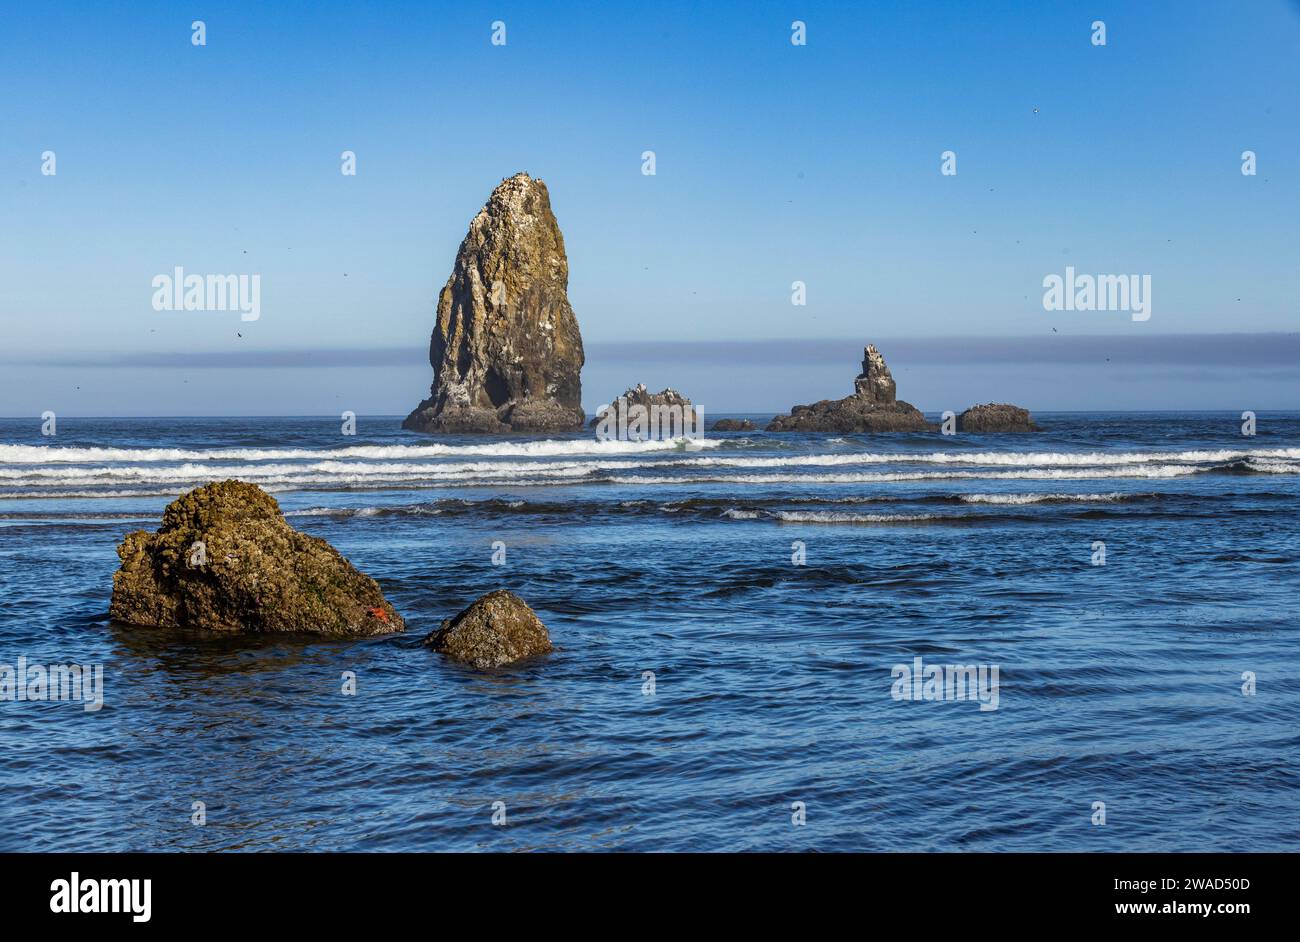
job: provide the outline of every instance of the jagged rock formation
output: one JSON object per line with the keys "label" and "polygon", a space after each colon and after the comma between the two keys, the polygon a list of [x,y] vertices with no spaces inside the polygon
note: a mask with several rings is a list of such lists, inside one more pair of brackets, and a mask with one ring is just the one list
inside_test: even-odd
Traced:
{"label": "jagged rock formation", "polygon": [[[666,388],[658,393],[650,393],[644,384],[638,384],[625,392],[610,403],[606,410],[599,410],[589,423],[593,427],[600,426],[608,413],[611,424],[616,428],[620,422],[630,426],[637,416],[639,407],[644,410],[642,421],[650,422],[657,416],[661,423],[654,428],[658,431],[664,423],[672,422],[675,426],[673,438],[694,430],[703,431],[702,410],[697,410],[689,399],[672,388]],[[656,407],[660,410],[656,413],[650,411]],[[670,434],[664,429],[664,435]]]}
{"label": "jagged rock formation", "polygon": [[117,551],[122,563],[114,578],[109,615],[114,620],[142,626],[199,628],[227,632],[298,632],[332,636],[369,636],[401,631],[406,626],[373,579],[359,572],[325,540],[298,532],[287,523],[275,499],[255,485],[235,480],[206,484],[178,498],[166,507],[160,529],[154,534],[138,530],[127,535]]}
{"label": "jagged rock formation", "polygon": [[712,426],[711,431],[724,432],[752,431],[756,428],[753,422],[748,419],[739,419],[725,418],[717,421]]}
{"label": "jagged rock formation", "polygon": [[439,628],[425,637],[423,644],[450,657],[479,669],[498,667],[553,650],[547,629],[529,606],[509,590],[497,590],[483,596],[452,618],[442,622]]}
{"label": "jagged rock formation", "polygon": [[956,420],[957,432],[982,433],[1016,433],[1041,431],[1027,410],[1013,405],[1001,403],[990,403],[971,407],[959,415]]}
{"label": "jagged rock formation", "polygon": [[876,404],[891,404],[896,402],[896,385],[883,357],[873,345],[869,345],[864,348],[864,357],[862,363],[862,371],[854,380],[855,396]]}
{"label": "jagged rock formation", "polygon": [[434,376],[430,395],[404,420],[403,428],[421,432],[552,432],[582,427],[580,373],[585,358],[578,325],[567,296],[568,266],[563,237],[551,208],[545,183],[520,173],[503,181],[472,221],[459,250],[451,276],[440,293],[429,353]]}
{"label": "jagged rock formation", "polygon": [[840,433],[871,432],[904,432],[933,430],[938,427],[926,421],[922,413],[909,403],[896,399],[895,383],[881,354],[872,344],[864,348],[861,374],[855,377],[855,395],[839,400],[825,400],[809,405],[794,406],[788,416],[775,416],[765,431],[833,432]]}

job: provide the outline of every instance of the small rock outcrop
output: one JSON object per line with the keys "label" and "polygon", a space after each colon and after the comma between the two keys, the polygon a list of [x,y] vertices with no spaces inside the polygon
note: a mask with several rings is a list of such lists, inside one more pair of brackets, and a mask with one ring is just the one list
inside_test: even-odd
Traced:
{"label": "small rock outcrop", "polygon": [[447,433],[553,432],[579,429],[583,423],[580,377],[585,355],[578,325],[567,295],[568,266],[563,237],[551,208],[548,190],[541,180],[520,172],[502,182],[472,221],[458,252],[452,274],[440,293],[429,358],[435,374],[429,396],[403,421],[403,428],[420,432]]}
{"label": "small rock outcrop", "polygon": [[774,417],[765,431],[829,432],[844,433],[867,432],[907,432],[932,430],[938,427],[926,420],[920,411],[910,404],[896,399],[896,386],[883,357],[872,344],[864,348],[861,374],[855,377],[855,395],[839,400],[824,400],[814,404],[794,406],[789,415]]}
{"label": "small rock outcrop", "polygon": [[748,419],[739,419],[726,418],[716,421],[710,430],[718,432],[729,432],[750,431],[755,430],[756,427],[752,421]]}
{"label": "small rock outcrop", "polygon": [[[645,421],[649,421],[657,414],[663,424],[671,420],[680,429],[684,428],[688,431],[695,429],[702,430],[702,410],[697,411],[691,400],[672,388],[666,388],[658,393],[651,393],[644,384],[637,384],[608,404],[608,410],[598,410],[596,415],[591,419],[589,425],[595,428],[601,424],[608,412],[612,412],[611,420],[616,423],[621,420],[630,424],[640,408],[644,410]],[[652,413],[652,409],[658,407],[658,413]],[[685,434],[679,430],[676,434]]]}
{"label": "small rock outcrop", "polygon": [[114,576],[109,616],[115,620],[140,626],[197,628],[228,632],[299,632],[337,637],[380,635],[403,630],[405,625],[374,580],[358,571],[326,541],[291,528],[274,498],[255,485],[233,479],[198,487],[167,505],[158,532],[129,532],[117,550],[122,564]]}
{"label": "small rock outcrop", "polygon": [[509,590],[497,590],[483,596],[452,618],[445,621],[424,639],[423,644],[453,659],[480,669],[488,669],[506,665],[553,650],[547,629],[530,607]]}
{"label": "small rock outcrop", "polygon": [[971,407],[959,415],[956,420],[957,432],[978,433],[1019,433],[1036,432],[1041,430],[1033,421],[1029,411],[1013,405],[1001,403],[989,403]]}

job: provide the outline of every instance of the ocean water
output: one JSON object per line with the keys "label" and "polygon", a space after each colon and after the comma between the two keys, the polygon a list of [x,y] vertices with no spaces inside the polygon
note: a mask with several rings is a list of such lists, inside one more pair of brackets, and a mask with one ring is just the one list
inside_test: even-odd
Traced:
{"label": "ocean water", "polygon": [[[0,850],[863,850],[1236,851],[1300,849],[1300,413],[1260,413],[1256,437],[1243,437],[1238,414],[1074,414],[1039,415],[1048,431],[1030,436],[710,434],[703,443],[596,443],[586,434],[562,438],[428,438],[401,431],[399,417],[362,417],[352,438],[334,418],[60,419],[57,437],[42,438],[38,420],[0,420],[0,663],[103,665],[103,708],[68,702],[0,701]],[[112,624],[106,617],[117,544],[128,530],[156,528],[165,503],[191,486],[235,476],[271,489],[294,526],[327,539],[379,584],[410,625],[406,634],[351,642],[289,637],[217,637]],[[422,636],[481,594],[504,585],[522,595],[548,624],[557,651],[513,668],[475,673],[419,646]],[[969,664],[985,669],[984,699],[903,699],[894,668]],[[346,671],[356,672],[356,695],[341,693]]]}

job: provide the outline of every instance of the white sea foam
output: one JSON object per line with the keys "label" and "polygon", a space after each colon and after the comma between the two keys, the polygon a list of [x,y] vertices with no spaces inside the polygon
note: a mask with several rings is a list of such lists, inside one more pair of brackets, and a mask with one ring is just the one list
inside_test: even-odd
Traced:
{"label": "white sea foam", "polygon": [[[981,470],[736,474],[718,473],[694,475],[604,474],[600,472],[632,470],[625,465],[592,462],[557,465],[499,465],[474,468],[432,465],[400,465],[372,466],[353,464],[286,465],[206,468],[202,466],[27,469],[19,473],[0,469],[0,497],[32,496],[40,488],[120,488],[106,493],[113,496],[144,496],[151,493],[174,493],[214,480],[238,478],[271,490],[321,487],[334,488],[468,487],[497,485],[540,486],[561,484],[604,483],[634,486],[728,484],[778,485],[783,484],[821,485],[935,481],[1166,479],[1194,475],[1210,469],[1193,465],[1141,465],[1088,468],[1027,468],[1016,470]],[[1279,462],[1258,466],[1257,470],[1278,474],[1300,473],[1300,464]],[[156,486],[152,491],[121,492],[120,485]],[[93,497],[95,492],[74,491]],[[75,496],[72,491],[58,496]]]}
{"label": "white sea foam", "polygon": [[945,519],[960,519],[962,518],[935,514],[865,514],[834,511],[777,511],[772,515],[781,522],[830,524],[839,523],[900,523],[921,522]]}
{"label": "white sea foam", "polygon": [[682,439],[639,442],[586,439],[521,442],[502,442],[466,445],[427,444],[419,445],[352,446],[334,449],[258,448],[203,449],[82,447],[53,445],[0,445],[0,464],[27,464],[107,462],[257,461],[343,459],[397,460],[442,457],[528,457],[632,455],[718,447],[724,440],[706,438],[688,441]]}
{"label": "white sea foam", "polygon": [[1286,474],[1300,473],[1300,464],[1292,462],[1253,458],[1246,463],[1251,470],[1267,473]]}
{"label": "white sea foam", "polygon": [[[687,454],[675,442],[630,442],[584,440],[363,446],[332,449],[224,449],[202,450],[0,445],[0,497],[136,497],[174,495],[206,482],[234,477],[274,491],[301,489],[385,489],[411,487],[452,488],[501,485],[536,486],[591,483],[635,486],[728,484],[741,485],[840,485],[938,481],[1169,479],[1220,469],[1223,465],[1270,474],[1300,474],[1300,448],[1157,451],[1022,452],[1002,451],[865,452],[825,454]],[[1068,500],[1114,501],[1117,495],[1095,494],[972,494],[960,498],[969,503],[1016,504]],[[713,449],[725,442],[707,439],[696,444]]]}
{"label": "white sea foam", "polygon": [[1230,450],[1046,452],[872,452],[775,456],[704,456],[692,458],[673,458],[683,452],[735,443],[720,439],[639,442],[587,440],[583,439],[460,445],[417,445],[354,446],[334,449],[294,449],[236,448],[199,450],[151,448],[118,448],[0,444],[0,465],[119,462],[136,463],[242,461],[296,461],[361,460],[398,462],[445,457],[521,458],[642,456],[662,459],[656,463],[687,466],[779,467],[783,466],[898,463],[1039,466],[1085,466],[1161,462],[1224,462],[1249,459],[1300,460],[1300,447],[1265,450]]}
{"label": "white sea foam", "polygon": [[385,512],[409,515],[438,515],[443,512],[436,508],[419,505],[405,505],[390,507],[364,506],[358,508],[336,507],[317,507],[284,511],[285,517],[312,517],[317,516],[350,518],[376,516]]}
{"label": "white sea foam", "polygon": [[1300,459],[1300,447],[1257,451],[1209,450],[1121,452],[1100,451],[1071,453],[1065,452],[961,452],[820,454],[764,457],[711,455],[697,458],[666,458],[653,463],[660,467],[780,467],[888,464],[895,463],[985,466],[1046,467],[1099,467],[1154,463],[1225,463],[1239,460]]}
{"label": "white sea foam", "polygon": [[424,464],[345,462],[327,461],[307,464],[211,465],[188,463],[177,465],[122,465],[102,467],[28,467],[20,469],[0,468],[0,480],[18,483],[54,482],[65,483],[108,483],[114,481],[149,482],[207,480],[235,478],[253,482],[294,480],[324,482],[331,480],[400,479],[420,480],[446,478],[458,479],[470,476],[482,478],[549,477],[580,477],[596,471],[636,467],[619,462],[556,462],[529,464],[488,462]]}
{"label": "white sea foam", "polygon": [[1007,494],[992,493],[988,494],[972,494],[960,495],[960,500],[967,503],[1004,505],[1025,505],[1046,502],[1111,502],[1125,499],[1131,495],[1120,492],[1110,493],[1075,494],[1053,493]]}
{"label": "white sea foam", "polygon": [[1087,469],[1055,468],[1027,468],[1019,471],[883,472],[855,472],[792,474],[719,474],[696,476],[688,478],[660,476],[610,476],[608,480],[615,484],[672,485],[715,483],[724,484],[861,484],[939,480],[1082,480],[1124,478],[1151,479],[1173,478],[1197,474],[1208,469],[1187,465],[1154,465]]}
{"label": "white sea foam", "polygon": [[933,514],[869,514],[834,511],[765,511],[731,508],[722,513],[723,518],[738,520],[751,520],[766,518],[793,523],[897,523],[920,522],[945,518],[941,515]]}

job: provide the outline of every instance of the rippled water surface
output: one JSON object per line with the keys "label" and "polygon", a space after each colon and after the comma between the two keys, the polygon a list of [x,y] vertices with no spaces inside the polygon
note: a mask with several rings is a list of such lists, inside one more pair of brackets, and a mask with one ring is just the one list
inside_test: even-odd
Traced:
{"label": "rippled water surface", "polygon": [[[36,420],[0,420],[0,664],[103,664],[104,707],[89,713],[75,703],[0,701],[0,850],[533,850],[1256,850],[1300,848],[1300,523],[1300,415],[1260,413],[1256,437],[1241,436],[1239,415],[1042,414],[1047,431],[1030,436],[712,434],[695,446],[517,438],[426,438],[400,431],[398,417],[362,417],[352,438],[332,419],[60,420],[57,437],[43,438]],[[376,580],[410,625],[406,635],[358,641],[214,637],[109,624],[106,615],[118,542],[128,530],[156,528],[165,503],[195,485],[233,476],[272,490],[294,526],[327,539]],[[556,653],[514,668],[481,674],[444,661],[418,640],[479,595],[505,585],[527,599],[550,628]],[[997,704],[895,700],[893,666],[923,664],[998,666]],[[356,672],[357,695],[341,695],[342,672]],[[792,802],[805,805],[807,825],[792,825]],[[506,544],[505,566],[491,564],[495,540]],[[506,825],[493,826],[493,803],[504,802]],[[194,802],[205,803],[206,825],[192,824]],[[1105,802],[1105,826],[1093,825],[1095,802]],[[1243,694],[1243,672],[1254,672],[1256,693]]]}

